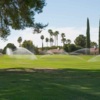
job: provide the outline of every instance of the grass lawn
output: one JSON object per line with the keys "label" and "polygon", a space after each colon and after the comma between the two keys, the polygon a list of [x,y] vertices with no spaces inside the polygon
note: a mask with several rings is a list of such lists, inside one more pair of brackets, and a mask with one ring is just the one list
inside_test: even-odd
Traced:
{"label": "grass lawn", "polygon": [[[89,60],[95,56],[78,56],[58,55],[47,55],[45,56],[37,56],[38,60],[22,59],[11,58],[7,56],[0,56],[0,100],[100,100],[100,65],[99,56],[94,58],[93,60]],[[98,61],[94,62],[96,58],[96,60]]]}

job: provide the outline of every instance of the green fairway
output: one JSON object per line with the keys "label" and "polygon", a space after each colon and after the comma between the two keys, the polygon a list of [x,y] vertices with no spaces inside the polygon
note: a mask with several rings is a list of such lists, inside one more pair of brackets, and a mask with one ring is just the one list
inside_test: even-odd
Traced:
{"label": "green fairway", "polygon": [[19,59],[6,56],[0,56],[0,100],[99,100],[100,98],[100,65],[99,56],[96,57],[92,56],[86,56],[82,55],[78,56],[70,55],[46,55],[42,56],[37,56],[37,60],[26,59]]}
{"label": "green fairway", "polygon": [[94,70],[98,69],[96,70],[100,69],[99,64],[100,66],[100,57],[97,57],[96,60],[98,61],[92,60],[94,61],[88,61],[91,59],[96,57],[94,56],[86,56],[82,55],[84,56],[67,55],[44,55],[42,56],[37,56],[37,60],[33,60],[25,58],[25,60],[23,56],[23,59],[13,58],[15,57],[1,56],[0,59],[0,67],[1,69],[4,68],[2,69],[7,68],[32,68],[45,69],[43,68],[52,69],[60,69],[65,68],[80,69],[87,69],[92,70],[96,69]]}

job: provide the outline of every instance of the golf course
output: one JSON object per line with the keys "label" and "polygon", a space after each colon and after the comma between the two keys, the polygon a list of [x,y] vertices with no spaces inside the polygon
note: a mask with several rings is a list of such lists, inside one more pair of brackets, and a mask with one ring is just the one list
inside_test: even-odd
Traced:
{"label": "golf course", "polygon": [[100,11],[97,9],[100,9],[100,0],[0,0],[0,100],[100,100]]}
{"label": "golf course", "polygon": [[28,59],[24,57],[23,58],[19,58],[7,56],[2,55],[1,57],[0,55],[0,100],[99,100],[100,96],[100,58],[98,54],[98,56],[92,55],[39,55],[35,56],[38,58],[36,60]]}

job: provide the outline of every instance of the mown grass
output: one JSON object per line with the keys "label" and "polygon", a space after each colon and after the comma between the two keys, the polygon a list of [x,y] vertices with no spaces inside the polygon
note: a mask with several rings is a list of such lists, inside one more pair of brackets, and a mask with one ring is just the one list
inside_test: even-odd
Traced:
{"label": "mown grass", "polygon": [[[4,68],[2,69],[7,68],[37,68],[41,69],[46,68],[50,69],[48,68],[57,69],[67,68],[78,69],[90,69],[88,70],[98,69],[96,70],[100,69],[99,64],[100,66],[100,62],[99,61],[93,62],[94,61],[89,62],[90,59],[94,57],[95,56],[83,56],[85,55],[81,56],[67,55],[46,55],[42,56],[37,56],[37,60],[25,59],[24,58],[22,59],[12,58],[14,57],[2,56],[0,58],[0,67],[1,69]],[[96,58],[99,59],[100,59],[100,57]]]}
{"label": "mown grass", "polygon": [[100,63],[99,61],[95,62],[89,62],[87,61],[95,56],[78,56],[58,55],[49,55],[47,56],[37,56],[38,58],[37,60],[23,59],[10,58],[7,56],[1,56],[0,59],[0,100],[99,100],[100,98]]}

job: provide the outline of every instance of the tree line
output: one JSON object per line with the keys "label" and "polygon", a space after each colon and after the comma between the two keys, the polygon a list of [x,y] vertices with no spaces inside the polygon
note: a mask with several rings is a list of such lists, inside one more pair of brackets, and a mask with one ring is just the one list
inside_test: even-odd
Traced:
{"label": "tree line", "polygon": [[[53,48],[57,49],[58,47],[63,49],[68,52],[71,52],[79,49],[86,48],[91,48],[92,46],[92,49],[95,45],[96,47],[98,46],[96,42],[90,40],[90,31],[89,18],[87,18],[87,23],[86,36],[82,35],[84,34],[78,34],[80,35],[76,37],[73,44],[72,45],[71,40],[66,38],[66,33],[61,33],[58,31],[53,31],[52,29],[48,29],[48,33],[50,36],[51,37],[46,37],[43,35],[40,36],[41,41],[41,45],[43,45],[39,48],[34,46],[33,42],[30,40],[24,40],[22,44],[22,37],[18,37],[17,42],[19,43],[19,47],[21,47],[21,46],[26,48],[32,52],[34,51],[34,52],[38,53],[38,49],[41,49],[42,51],[46,49],[46,50],[51,49],[55,49]],[[13,50],[15,46],[13,45],[15,44],[10,44],[8,45],[4,48],[4,52],[5,52],[5,48],[7,47],[11,47]],[[60,41],[62,42],[63,46],[59,46],[58,41]],[[99,23],[99,36],[100,38],[100,21]],[[47,45],[46,46],[47,47],[44,47],[44,43],[45,41]],[[60,35],[61,36],[60,40],[59,40],[58,36]],[[99,38],[99,42],[98,44],[100,45],[100,40]],[[50,45],[49,47],[48,45],[49,43]],[[100,47],[99,45],[99,49],[100,51]],[[89,52],[88,53],[89,55]]]}
{"label": "tree line", "polygon": [[[10,30],[11,28],[16,30],[25,29],[27,27],[32,27],[33,29],[33,33],[41,33],[42,29],[48,25],[49,24],[43,25],[42,23],[38,22],[35,21],[35,16],[36,12],[38,14],[42,12],[44,7],[45,5],[46,7],[46,3],[45,0],[0,0],[0,37],[4,39],[6,39],[10,34]],[[90,35],[90,29],[89,18],[87,18],[87,22],[86,37],[82,35],[78,35],[80,36],[76,38],[74,42],[76,46],[84,47],[89,48],[91,47],[91,44],[94,44],[98,45],[94,42],[91,42]],[[50,28],[48,31],[49,35],[50,33],[50,38],[46,37],[45,40],[46,44],[47,42],[47,48],[48,46],[48,42],[50,42],[50,45],[51,47],[54,46],[58,47],[59,46],[58,41],[59,41],[58,39],[59,31],[57,31],[53,32]],[[70,39],[66,39],[65,34],[66,33],[61,33],[61,40],[63,44],[63,48],[66,44],[70,45],[71,44],[71,40]],[[100,20],[99,22],[99,36],[98,34],[99,39],[98,43],[99,55],[100,53]],[[44,37],[42,34],[41,37],[40,37],[42,41],[42,51],[44,47],[43,41],[44,39]],[[20,39],[19,37],[19,41],[20,43]],[[82,42],[83,41],[85,42]]]}
{"label": "tree line", "polygon": [[[98,35],[99,33],[98,37],[98,41],[99,39],[98,43],[97,43],[93,41],[91,41],[90,27],[89,18],[87,18],[86,34],[86,36],[85,36],[81,34],[77,37],[76,38],[74,41],[74,44],[71,44],[71,40],[70,39],[66,39],[66,37],[65,33],[61,33],[61,41],[63,44],[64,49],[66,44],[68,46],[74,45],[72,46],[76,47],[75,46],[79,48],[86,48],[90,49],[91,47],[94,48],[98,48],[99,52],[100,55],[100,20],[99,23],[99,30]],[[42,36],[40,37],[42,41],[42,51],[43,49],[43,42],[44,38],[46,43],[47,43],[47,47],[49,42],[50,42],[50,44],[51,48],[53,46],[58,46],[58,40],[59,42],[58,37],[59,33],[60,35],[59,31],[52,32],[54,31],[51,29],[49,29],[48,32],[50,35],[49,39],[47,36],[45,39],[44,35],[40,35]],[[90,51],[88,51],[88,54],[90,54]]]}

